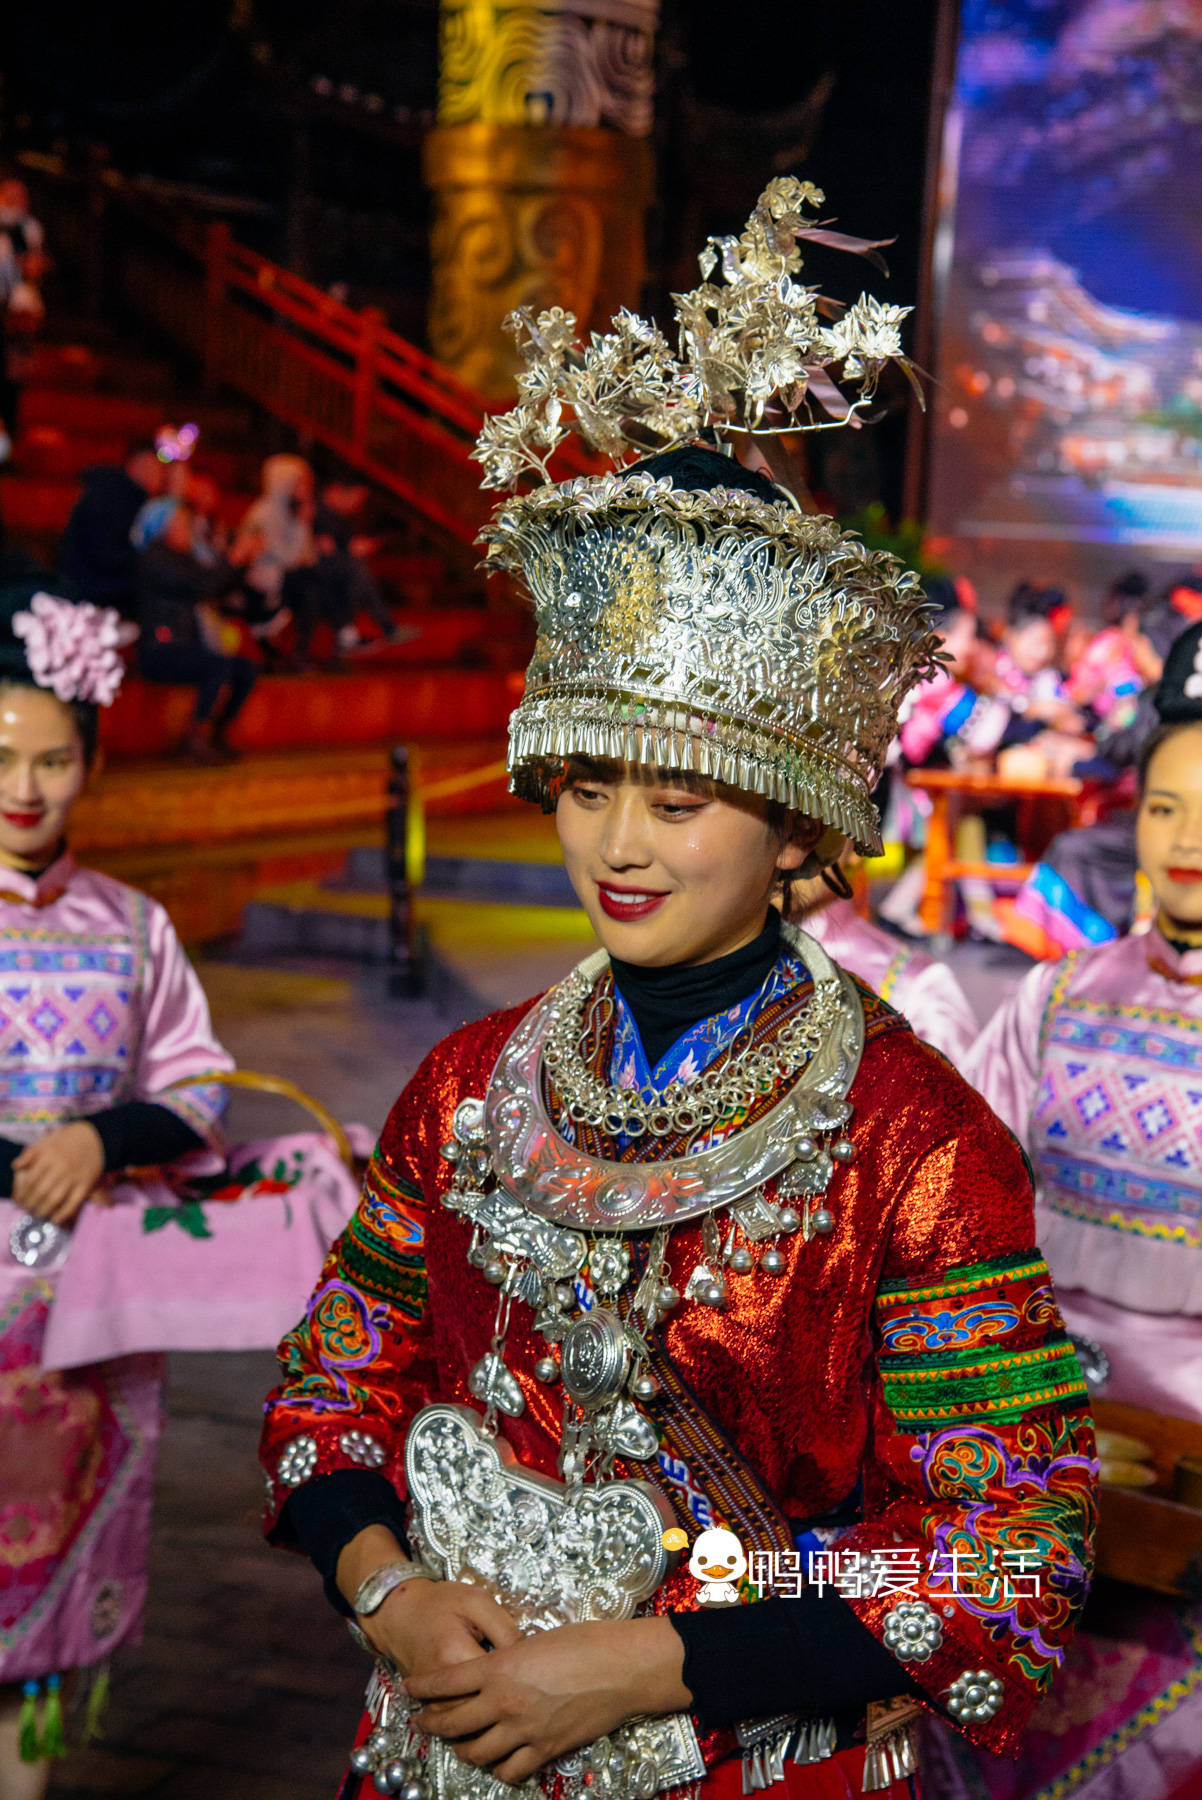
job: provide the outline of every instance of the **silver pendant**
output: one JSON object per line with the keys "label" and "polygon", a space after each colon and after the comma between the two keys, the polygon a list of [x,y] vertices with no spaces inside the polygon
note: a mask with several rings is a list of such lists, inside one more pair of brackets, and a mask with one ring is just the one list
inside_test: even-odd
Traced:
{"label": "silver pendant", "polygon": [[459,1191],[456,1209],[490,1235],[490,1251],[534,1264],[541,1274],[553,1280],[568,1279],[583,1266],[587,1253],[587,1239],[579,1232],[558,1226],[534,1215],[504,1192],[496,1189],[486,1193],[478,1190]]}
{"label": "silver pendant", "polygon": [[820,1150],[812,1159],[794,1164],[783,1174],[778,1184],[778,1191],[783,1197],[791,1199],[816,1197],[828,1187],[834,1173],[834,1165],[828,1151]]}
{"label": "silver pendant", "polygon": [[524,1630],[596,1619],[625,1619],[660,1586],[669,1565],[661,1534],[673,1520],[667,1503],[648,1483],[622,1480],[569,1486],[520,1464],[506,1441],[487,1437],[472,1410],[436,1403],[417,1412],[406,1440],[405,1464],[412,1509],[410,1535],[422,1558],[443,1580],[479,1580],[507,1607]]}
{"label": "silver pendant", "polygon": [[618,1401],[612,1412],[603,1423],[602,1429],[615,1455],[637,1461],[648,1461],[657,1453],[659,1445],[658,1435],[651,1421],[628,1400],[624,1399]]}
{"label": "silver pendant", "polygon": [[10,1229],[9,1248],[14,1261],[28,1269],[45,1269],[56,1265],[65,1255],[70,1239],[69,1232],[48,1221],[23,1213]]}
{"label": "silver pendant", "polygon": [[780,1208],[775,1205],[761,1192],[757,1192],[736,1203],[729,1209],[748,1242],[759,1242],[778,1235],[782,1229]]}
{"label": "silver pendant", "polygon": [[[404,1464],[410,1498],[409,1533],[414,1552],[441,1579],[481,1584],[504,1605],[524,1632],[595,1619],[626,1619],[654,1593],[668,1570],[662,1532],[674,1520],[667,1502],[648,1483],[627,1480],[569,1486],[522,1466],[505,1440],[488,1436],[471,1409],[437,1404],[419,1410],[409,1427]],[[521,1784],[516,1792],[527,1800],[563,1794],[564,1785],[595,1800],[651,1800],[654,1794],[701,1780],[706,1769],[687,1713],[631,1721]],[[516,1790],[460,1759],[447,1741],[419,1733],[407,1721],[412,1706],[392,1669],[380,1663],[369,1689],[369,1709],[377,1725],[355,1771],[386,1779],[391,1762],[402,1761],[443,1800],[514,1800]]]}
{"label": "silver pendant", "polygon": [[595,1309],[571,1325],[563,1338],[561,1350],[561,1373],[565,1391],[580,1407],[591,1411],[617,1397],[624,1387],[630,1365],[631,1347],[621,1319],[603,1307]]}
{"label": "silver pendant", "polygon": [[468,1379],[468,1386],[473,1395],[487,1406],[494,1407],[511,1417],[519,1417],[525,1411],[525,1398],[518,1382],[497,1352],[489,1350],[472,1369]]}

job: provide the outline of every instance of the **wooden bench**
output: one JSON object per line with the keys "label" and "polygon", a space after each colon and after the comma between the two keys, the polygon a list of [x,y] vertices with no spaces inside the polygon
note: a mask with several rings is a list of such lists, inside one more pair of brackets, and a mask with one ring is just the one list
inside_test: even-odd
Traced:
{"label": "wooden bench", "polygon": [[[951,919],[951,885],[962,879],[1002,880],[1018,884],[1029,876],[1034,860],[1059,829],[1096,824],[1112,791],[1109,785],[1072,778],[1022,781],[987,773],[970,773],[947,769],[916,770],[907,773],[907,784],[928,794],[931,802],[925,854],[925,884],[918,911],[923,928],[932,935],[949,931]],[[1019,844],[1026,859],[1007,864],[961,860],[955,856],[954,835],[956,822],[962,811],[978,812],[990,805],[1017,804]]]}

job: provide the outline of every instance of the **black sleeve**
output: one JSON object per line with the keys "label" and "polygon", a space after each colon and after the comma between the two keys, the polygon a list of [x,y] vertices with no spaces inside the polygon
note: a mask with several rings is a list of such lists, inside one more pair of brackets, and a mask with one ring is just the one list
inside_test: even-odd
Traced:
{"label": "black sleeve", "polygon": [[11,1198],[13,1173],[12,1168],[13,1162],[24,1146],[6,1139],[0,1139],[0,1198]]}
{"label": "black sleeve", "polygon": [[[146,1164],[166,1163],[203,1146],[203,1141],[193,1128],[168,1108],[149,1102],[134,1101],[114,1106],[87,1119],[96,1129],[103,1145],[106,1172]],[[0,1198],[12,1198],[13,1161],[25,1146],[0,1138]]]}
{"label": "black sleeve", "polygon": [[335,1583],[337,1560],[347,1543],[369,1525],[380,1524],[393,1531],[408,1557],[410,1550],[405,1530],[405,1510],[399,1495],[383,1475],[369,1470],[343,1469],[305,1481],[288,1499],[272,1534],[272,1542],[297,1547],[309,1556],[322,1579],[327,1597],[338,1612],[349,1618],[352,1611]]}
{"label": "black sleeve", "polygon": [[196,1131],[169,1108],[151,1102],[133,1101],[117,1105],[91,1116],[87,1121],[95,1127],[103,1143],[106,1171],[168,1162],[204,1146],[204,1141]]}
{"label": "black sleeve", "polygon": [[853,1710],[862,1711],[869,1701],[887,1699],[905,1693],[919,1698],[923,1691],[834,1590],[805,1587],[797,1599],[772,1598],[749,1605],[668,1614],[685,1647],[683,1678],[705,1731],[778,1712],[824,1715]]}

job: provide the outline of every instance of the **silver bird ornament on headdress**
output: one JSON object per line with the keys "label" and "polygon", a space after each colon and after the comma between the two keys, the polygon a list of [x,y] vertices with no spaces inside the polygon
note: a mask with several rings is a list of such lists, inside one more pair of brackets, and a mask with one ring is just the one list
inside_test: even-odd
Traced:
{"label": "silver bird ornament on headdress", "polygon": [[[578,346],[574,317],[559,310],[511,316],[524,359],[518,407],[489,419],[476,447],[486,487],[512,487],[526,474],[542,484],[501,504],[484,533],[487,566],[515,571],[529,592],[539,625],[536,649],[510,729],[511,788],[520,796],[554,806],[569,756],[580,755],[684,769],[818,818],[866,850],[879,850],[879,823],[872,799],[905,694],[937,669],[938,648],[917,576],[821,516],[802,513],[786,490],[766,484],[697,485],[627,460],[690,443],[856,423],[887,361],[914,375],[900,348],[900,324],[908,310],[863,296],[847,309],[832,307],[798,279],[801,240],[869,253],[877,246],[832,232],[805,214],[824,197],[809,184],[783,177],[767,187],[739,238],[711,239],[700,256],[704,283],[675,300],[680,350],[675,356],[658,327],[624,310],[607,333]],[[570,430],[620,465],[613,473],[552,484],[547,462]],[[720,266],[725,285],[708,280]]]}

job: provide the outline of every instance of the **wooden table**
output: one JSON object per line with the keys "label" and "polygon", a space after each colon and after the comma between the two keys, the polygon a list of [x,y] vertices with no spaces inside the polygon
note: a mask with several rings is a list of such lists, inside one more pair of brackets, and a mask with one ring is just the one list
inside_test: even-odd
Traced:
{"label": "wooden table", "polygon": [[[950,885],[963,878],[1023,882],[1034,864],[1029,860],[1011,864],[957,860],[954,849],[954,825],[960,810],[978,811],[992,805],[1018,803],[1020,848],[1029,857],[1037,855],[1059,828],[1094,825],[1114,789],[1109,785],[1072,778],[1021,781],[987,773],[969,773],[948,769],[915,770],[907,774],[908,785],[927,793],[933,806],[927,825],[924,892],[918,909],[921,922],[928,934],[945,933],[950,927]],[[1049,805],[1061,821],[1048,830]]]}
{"label": "wooden table", "polygon": [[1101,1492],[1096,1574],[1179,1598],[1194,1590],[1202,1573],[1202,1509],[1182,1504],[1174,1498],[1174,1474],[1177,1458],[1202,1456],[1202,1424],[1132,1406],[1097,1399],[1091,1408],[1097,1425],[1143,1440],[1150,1447],[1158,1481],[1153,1489],[1104,1487]]}

